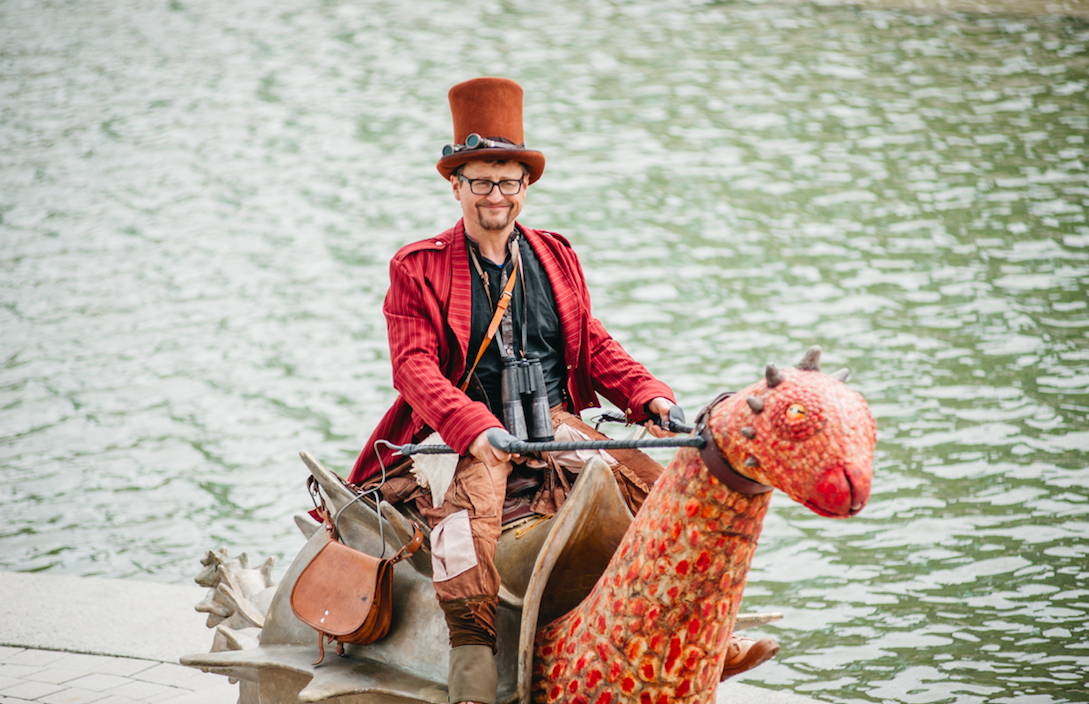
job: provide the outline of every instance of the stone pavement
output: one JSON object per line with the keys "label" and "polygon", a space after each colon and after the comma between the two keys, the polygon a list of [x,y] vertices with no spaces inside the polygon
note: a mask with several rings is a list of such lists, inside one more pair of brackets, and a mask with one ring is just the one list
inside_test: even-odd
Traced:
{"label": "stone pavement", "polygon": [[184,654],[208,651],[213,633],[204,626],[205,616],[193,610],[207,590],[195,585],[186,587],[138,581],[0,572],[0,704],[25,704],[28,700],[45,704],[161,704],[236,704],[239,686],[230,684],[227,678],[180,666],[177,660]]}
{"label": "stone pavement", "polygon": [[175,664],[130,658],[0,646],[0,704],[25,704],[30,701],[48,704],[233,704],[238,700],[238,686],[230,684],[225,677],[205,673]]}
{"label": "stone pavement", "polygon": [[[0,704],[221,704],[237,704],[239,688],[223,676],[205,673],[176,664],[182,655],[209,651],[213,633],[204,626],[206,617],[193,609],[207,591],[199,586],[181,586],[137,581],[7,572],[0,572]],[[809,697],[732,682],[719,685],[716,699],[719,704],[821,704]]]}

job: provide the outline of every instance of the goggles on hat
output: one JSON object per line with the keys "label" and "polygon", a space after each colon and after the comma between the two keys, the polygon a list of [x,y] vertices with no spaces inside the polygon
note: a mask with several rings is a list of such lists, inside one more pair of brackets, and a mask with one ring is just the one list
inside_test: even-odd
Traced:
{"label": "goggles on hat", "polygon": [[465,144],[448,144],[443,147],[442,153],[444,157],[463,151],[485,148],[501,149],[522,148],[523,145],[516,145],[510,142],[485,138],[476,133],[471,133],[466,137]]}

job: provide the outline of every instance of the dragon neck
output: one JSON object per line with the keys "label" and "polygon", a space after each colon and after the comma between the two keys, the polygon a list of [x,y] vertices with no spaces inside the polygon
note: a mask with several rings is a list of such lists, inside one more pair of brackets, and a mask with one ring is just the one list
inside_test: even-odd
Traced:
{"label": "dragon neck", "polygon": [[[625,535],[604,574],[581,606],[539,631],[535,653],[550,695],[557,685],[595,690],[613,687],[623,696],[667,686],[671,701],[700,700],[717,685],[748,572],[772,493],[748,497],[732,490],[710,477],[695,448],[680,450],[656,484]],[[600,677],[588,673],[600,667]]]}

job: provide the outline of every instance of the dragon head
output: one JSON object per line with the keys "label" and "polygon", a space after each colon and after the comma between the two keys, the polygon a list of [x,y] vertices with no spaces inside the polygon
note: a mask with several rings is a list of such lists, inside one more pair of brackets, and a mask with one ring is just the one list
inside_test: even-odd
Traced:
{"label": "dragon head", "polygon": [[780,489],[821,516],[843,518],[857,514],[865,505],[870,493],[876,434],[875,421],[864,397],[846,387],[847,369],[828,375],[820,373],[820,347],[811,347],[796,369],[780,369],[769,363],[763,379],[712,408],[707,423],[720,453],[738,473],[754,481]]}

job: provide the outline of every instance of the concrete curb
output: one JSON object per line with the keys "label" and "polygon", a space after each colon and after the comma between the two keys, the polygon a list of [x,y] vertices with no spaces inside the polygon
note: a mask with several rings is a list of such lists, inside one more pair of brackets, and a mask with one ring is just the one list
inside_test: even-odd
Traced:
{"label": "concrete curb", "polygon": [[177,664],[180,655],[209,650],[212,634],[204,625],[204,617],[192,609],[207,591],[197,586],[183,587],[136,581],[0,572],[0,704],[25,704],[30,701],[49,704],[236,704],[239,689],[222,676],[203,673]]}
{"label": "concrete curb", "polygon": [[0,572],[0,645],[126,657],[176,663],[182,655],[209,650],[213,635],[204,625],[205,616],[193,609],[208,590],[195,585],[189,587],[137,581],[7,572]]}

